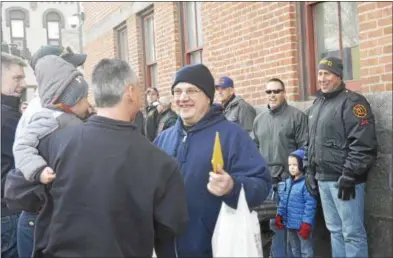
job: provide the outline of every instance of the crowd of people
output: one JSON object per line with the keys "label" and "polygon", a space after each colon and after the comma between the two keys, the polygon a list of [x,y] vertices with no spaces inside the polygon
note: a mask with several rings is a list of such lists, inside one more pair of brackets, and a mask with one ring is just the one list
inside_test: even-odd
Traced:
{"label": "crowd of people", "polygon": [[[337,57],[326,57],[320,61],[317,78],[320,89],[311,107],[304,112],[287,103],[285,84],[278,78],[272,78],[262,86],[268,98],[267,109],[258,114],[254,108],[235,92],[235,83],[228,75],[215,80],[208,67],[202,64],[186,65],[177,71],[171,87],[171,96],[161,96],[158,88],[150,88],[145,91],[147,106],[142,110],[141,88],[135,73],[125,61],[114,59],[102,59],[93,68],[90,86],[78,68],[88,57],[59,46],[43,46],[33,56],[30,64],[36,76],[38,85],[37,96],[28,103],[21,104],[20,96],[26,86],[24,69],[27,65],[24,60],[5,53],[1,53],[2,71],[1,118],[2,215],[2,257],[151,257],[154,250],[158,257],[212,257],[212,237],[222,202],[236,209],[240,189],[244,188],[248,205],[252,209],[261,205],[268,198],[277,203],[277,216],[270,220],[270,227],[275,233],[271,249],[271,257],[314,257],[313,232],[317,202],[321,203],[327,228],[331,233],[332,257],[368,257],[368,249],[363,217],[365,186],[368,172],[376,160],[377,148],[374,119],[370,105],[362,95],[346,88],[343,79],[343,63]],[[216,131],[220,134],[224,165],[213,171],[211,161]],[[90,105],[87,98],[89,86],[93,94],[95,106]]]}

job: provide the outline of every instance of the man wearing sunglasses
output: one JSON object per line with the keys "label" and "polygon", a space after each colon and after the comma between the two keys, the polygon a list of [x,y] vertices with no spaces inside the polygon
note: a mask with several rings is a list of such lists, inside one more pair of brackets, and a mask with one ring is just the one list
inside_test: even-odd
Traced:
{"label": "man wearing sunglasses", "polygon": [[[279,190],[284,184],[285,179],[289,177],[287,158],[290,153],[302,147],[306,144],[308,136],[307,117],[303,112],[292,106],[288,105],[286,99],[284,82],[277,78],[270,79],[265,87],[265,92],[268,99],[267,111],[260,114],[255,118],[252,137],[257,144],[260,152],[265,158],[269,168],[272,178],[273,188],[268,199],[274,198],[277,204],[279,200]],[[275,225],[275,219],[270,219],[270,227],[275,233],[275,238],[273,239],[271,248],[273,257],[285,257],[285,231],[278,229]]]}

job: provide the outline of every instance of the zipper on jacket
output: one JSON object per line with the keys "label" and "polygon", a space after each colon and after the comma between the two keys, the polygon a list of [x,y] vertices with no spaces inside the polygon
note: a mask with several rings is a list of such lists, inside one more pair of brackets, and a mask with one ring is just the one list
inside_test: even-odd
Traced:
{"label": "zipper on jacket", "polygon": [[[314,148],[314,150],[312,150],[314,153],[314,158],[315,160],[315,147],[316,135],[317,129],[320,113],[325,102],[325,97],[322,97],[322,101],[317,111],[316,117],[313,119],[317,119],[316,120],[314,124],[314,128],[312,128],[313,135],[312,144],[311,146]],[[310,160],[309,159],[310,164],[308,165],[312,165],[311,163],[316,161]]]}
{"label": "zipper on jacket", "polygon": [[178,258],[177,243],[177,241],[175,240],[177,240],[175,236],[174,241],[174,245],[175,257]]}
{"label": "zipper on jacket", "polygon": [[286,219],[285,219],[288,225],[288,207],[289,199],[293,184],[293,182],[291,182],[291,185],[289,189],[288,196],[287,194],[286,206],[285,211],[286,209]]}

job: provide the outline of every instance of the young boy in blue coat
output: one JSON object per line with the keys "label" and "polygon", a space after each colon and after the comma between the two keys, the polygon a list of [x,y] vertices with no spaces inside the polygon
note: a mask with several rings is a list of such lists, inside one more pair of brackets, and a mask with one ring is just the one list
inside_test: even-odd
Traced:
{"label": "young boy in blue coat", "polygon": [[281,191],[280,196],[282,196],[279,203],[278,211],[276,217],[276,226],[280,229],[287,228],[287,253],[288,257],[313,257],[313,246],[311,236],[311,231],[313,226],[315,215],[317,202],[314,196],[311,195],[307,189],[305,182],[303,167],[304,150],[302,148],[291,153],[288,158],[289,171],[292,176],[285,181],[285,186]]}

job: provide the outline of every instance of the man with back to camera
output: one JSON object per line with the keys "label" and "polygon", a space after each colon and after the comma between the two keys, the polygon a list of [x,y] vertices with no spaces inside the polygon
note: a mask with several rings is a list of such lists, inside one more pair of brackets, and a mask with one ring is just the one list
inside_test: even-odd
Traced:
{"label": "man with back to camera", "polygon": [[[285,93],[285,85],[279,78],[273,78],[266,83],[265,88],[265,92],[268,97],[267,111],[261,113],[255,118],[252,137],[257,144],[260,152],[265,158],[267,162],[274,186],[268,199],[272,199],[274,194],[276,204],[278,204],[280,198],[278,188],[285,186],[285,180],[289,177],[288,162],[287,156],[294,151],[302,147],[306,144],[308,136],[307,117],[303,112],[287,103]],[[275,236],[272,241],[271,251],[274,257],[285,257],[285,231],[277,228],[273,217],[270,221],[270,229],[275,232]],[[262,203],[261,209],[264,208]]]}
{"label": "man with back to camera", "polygon": [[326,57],[319,62],[318,81],[320,88],[316,95],[317,97],[308,111],[309,125],[309,137],[305,152],[306,184],[310,192],[316,196],[319,189],[325,222],[331,236],[332,257],[368,257],[367,235],[364,225],[364,210],[365,184],[368,173],[376,160],[377,154],[377,142],[375,128],[375,120],[370,105],[364,96],[360,94],[347,89],[343,79],[343,65],[341,59],[334,57]]}
{"label": "man with back to camera", "polygon": [[[140,90],[137,77],[125,61],[113,59],[103,59],[95,66],[92,76],[92,86],[96,105],[97,115],[91,116],[83,125],[64,128],[53,133],[42,140],[38,149],[57,173],[50,189],[31,184],[16,174],[8,179],[9,188],[13,189],[15,198],[10,204],[29,208],[33,205],[30,199],[46,200],[36,223],[34,257],[151,257],[154,246],[157,257],[175,257],[174,238],[185,229],[188,219],[184,191],[184,184],[177,164],[166,154],[154,146],[139,132],[137,127],[131,122],[140,108]],[[38,208],[41,202],[37,201]]]}
{"label": "man with back to camera", "polygon": [[216,94],[221,104],[224,108],[224,114],[226,118],[230,121],[240,124],[249,134],[252,132],[253,124],[254,120],[256,116],[256,112],[254,108],[244,100],[241,96],[235,95],[234,89],[234,85],[233,80],[229,77],[225,76],[220,78],[219,82],[215,86],[216,90]]}

